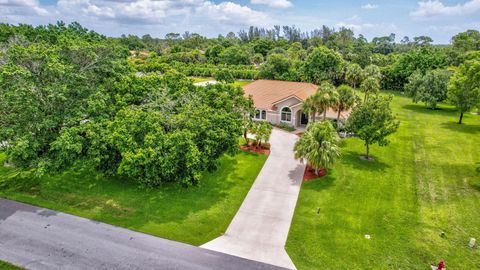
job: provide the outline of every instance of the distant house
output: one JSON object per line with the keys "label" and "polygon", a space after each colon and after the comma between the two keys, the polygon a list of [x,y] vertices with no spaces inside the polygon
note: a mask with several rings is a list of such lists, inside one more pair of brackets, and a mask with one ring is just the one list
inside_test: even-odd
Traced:
{"label": "distant house", "polygon": [[[278,124],[283,123],[295,127],[304,127],[312,120],[310,115],[306,115],[302,110],[303,102],[317,91],[318,86],[310,83],[294,82],[270,80],[258,80],[243,87],[246,96],[251,96],[253,100],[256,111],[254,116],[254,120],[261,121],[267,121],[273,124]],[[337,112],[331,109],[327,110],[327,118],[332,119],[337,119]],[[341,119],[348,117],[348,112],[341,113]],[[318,113],[315,119],[321,119],[323,114]]]}

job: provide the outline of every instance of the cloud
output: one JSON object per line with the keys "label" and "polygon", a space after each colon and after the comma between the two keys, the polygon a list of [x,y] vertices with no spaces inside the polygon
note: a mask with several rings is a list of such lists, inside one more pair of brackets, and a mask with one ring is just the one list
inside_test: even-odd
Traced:
{"label": "cloud", "polygon": [[271,19],[266,13],[258,11],[253,10],[246,6],[242,6],[238,4],[231,2],[223,2],[219,4],[215,4],[209,1],[207,1],[200,6],[196,10],[197,14],[208,17],[209,19],[214,20],[233,25],[246,25],[263,26],[267,25],[271,23]]}
{"label": "cloud", "polygon": [[364,9],[370,10],[375,9],[377,9],[379,6],[375,4],[373,4],[367,3],[369,4],[362,5],[361,8]]}
{"label": "cloud", "polygon": [[287,0],[251,0],[251,3],[254,4],[258,4],[267,5],[274,8],[288,8],[292,6],[293,6],[292,2]]}
{"label": "cloud", "polygon": [[410,16],[417,19],[427,19],[434,18],[442,16],[461,16],[471,14],[476,12],[480,10],[480,0],[470,0],[462,4],[453,5],[449,6],[444,4],[439,0],[430,0],[418,2],[418,6],[416,10],[410,12]]}
{"label": "cloud", "polygon": [[0,9],[7,14],[18,15],[23,15],[27,13],[31,13],[32,11],[36,14],[41,16],[45,16],[49,14],[49,12],[44,8],[42,8],[37,0],[0,0]]}

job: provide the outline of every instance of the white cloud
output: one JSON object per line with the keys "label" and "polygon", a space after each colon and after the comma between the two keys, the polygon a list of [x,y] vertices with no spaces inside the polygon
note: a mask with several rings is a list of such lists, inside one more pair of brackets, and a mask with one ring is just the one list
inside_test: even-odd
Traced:
{"label": "white cloud", "polygon": [[293,6],[292,2],[287,0],[251,0],[251,3],[254,4],[260,4],[267,5],[274,8],[287,8]]}
{"label": "white cloud", "polygon": [[427,19],[442,16],[459,16],[471,14],[476,12],[480,10],[480,0],[470,0],[462,4],[452,5],[451,6],[443,4],[440,0],[430,0],[418,2],[418,6],[417,9],[411,12],[410,16],[417,19]]}
{"label": "white cloud", "polygon": [[49,14],[49,13],[46,9],[41,7],[38,1],[39,0],[0,0],[0,6],[1,10],[14,15],[21,15],[28,12],[32,11],[36,14],[41,16],[45,16]]}
{"label": "white cloud", "polygon": [[375,4],[367,3],[369,4],[362,5],[361,8],[364,9],[370,10],[375,9],[377,9],[379,6]]}
{"label": "white cloud", "polygon": [[266,26],[271,24],[271,19],[266,13],[258,11],[253,10],[246,6],[242,6],[238,4],[231,2],[224,2],[217,4],[215,4],[209,1],[207,1],[200,6],[196,10],[197,14],[205,16],[212,20],[214,20],[233,25],[247,25],[262,26]]}

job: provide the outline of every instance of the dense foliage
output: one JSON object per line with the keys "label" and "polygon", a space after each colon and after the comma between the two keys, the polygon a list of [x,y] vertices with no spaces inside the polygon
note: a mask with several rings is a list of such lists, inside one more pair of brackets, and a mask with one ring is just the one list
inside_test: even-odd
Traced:
{"label": "dense foliage", "polygon": [[[5,147],[8,162],[16,166],[36,169],[37,174],[61,172],[81,161],[92,166],[103,173],[129,177],[144,185],[155,186],[165,182],[179,182],[186,185],[198,183],[202,171],[214,169],[216,160],[225,153],[232,153],[237,149],[238,137],[242,132],[242,109],[247,103],[240,88],[224,84],[197,88],[183,75],[169,69],[159,75],[134,75],[127,65],[128,49],[119,42],[88,31],[75,24],[68,26],[60,24],[46,27],[10,26],[1,24],[0,85],[0,140]],[[230,81],[231,74],[222,74],[223,80]]]}
{"label": "dense foliage", "polygon": [[378,80],[379,86],[383,89],[403,91],[411,75],[417,72],[425,75],[429,70],[444,69],[450,66],[458,66],[465,61],[479,58],[480,34],[477,30],[469,30],[454,36],[452,45],[433,45],[433,40],[429,36],[403,37],[398,43],[395,34],[382,37],[376,37],[369,41],[361,35],[355,36],[352,30],[346,28],[334,29],[324,26],[309,32],[303,32],[296,27],[276,26],[272,29],[251,27],[247,30],[241,30],[236,34],[231,32],[227,35],[209,39],[196,34],[186,33],[182,35],[171,33],[162,39],[145,36],[141,38],[131,36],[120,38],[121,42],[128,44],[134,56],[129,60],[133,67],[142,72],[164,72],[171,69],[181,72],[188,76],[204,76],[212,77],[220,70],[227,68],[235,79],[271,79],[293,81],[305,81],[320,84],[324,81],[328,81],[336,86],[348,84],[355,88],[359,87],[364,80],[374,76]]}

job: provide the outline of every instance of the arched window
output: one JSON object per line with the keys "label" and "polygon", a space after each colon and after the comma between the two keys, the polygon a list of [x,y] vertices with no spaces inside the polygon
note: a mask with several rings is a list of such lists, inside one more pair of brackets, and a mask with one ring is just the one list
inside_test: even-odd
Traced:
{"label": "arched window", "polygon": [[281,111],[281,121],[287,122],[291,122],[292,114],[291,109],[287,107],[284,107]]}
{"label": "arched window", "polygon": [[261,118],[264,120],[266,120],[266,111],[264,110],[262,110],[261,114]]}

